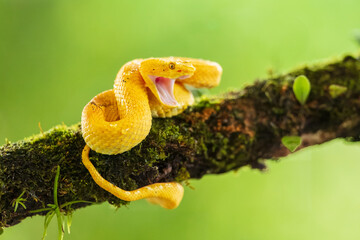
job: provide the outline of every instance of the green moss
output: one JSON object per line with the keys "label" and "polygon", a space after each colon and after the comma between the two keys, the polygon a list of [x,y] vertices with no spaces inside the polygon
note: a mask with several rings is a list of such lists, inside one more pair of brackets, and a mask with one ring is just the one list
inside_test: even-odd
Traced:
{"label": "green moss", "polygon": [[[196,103],[192,106],[189,108],[197,110],[207,108],[213,108],[213,107],[221,102],[221,99],[214,97],[207,96],[203,96],[197,99],[196,98]],[[192,111],[191,109],[190,111]]]}
{"label": "green moss", "polygon": [[175,181],[180,182],[186,180],[190,178],[190,174],[185,167],[181,167],[183,168],[180,168],[176,177],[175,176]]}

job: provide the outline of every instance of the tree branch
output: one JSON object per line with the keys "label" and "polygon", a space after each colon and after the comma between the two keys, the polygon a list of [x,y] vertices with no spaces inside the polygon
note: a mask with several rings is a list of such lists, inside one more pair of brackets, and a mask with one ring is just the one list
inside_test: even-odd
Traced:
{"label": "tree branch", "polygon": [[[287,74],[262,81],[257,81],[241,91],[225,93],[225,95],[209,99],[203,99],[179,116],[167,119],[154,119],[150,134],[143,142],[131,150],[120,155],[109,156],[91,152],[91,160],[97,169],[106,179],[127,190],[135,189],[155,182],[182,181],[191,178],[200,178],[206,174],[219,174],[248,165],[254,168],[265,169],[264,159],[276,159],[291,153],[280,143],[283,136],[301,136],[302,142],[301,148],[325,142],[335,138],[347,138],[357,142],[360,134],[360,59],[349,55],[342,59],[316,66],[302,68]],[[81,152],[85,144],[81,136],[81,130],[79,125],[69,127],[58,126],[46,132],[15,143],[8,143],[0,148],[0,201],[1,219],[0,226],[5,227],[15,225],[25,218],[37,214],[46,214],[46,212],[34,213],[30,212],[54,203],[53,192],[54,181],[57,165],[61,167],[58,191],[58,200],[60,205],[71,201],[84,200],[98,203],[107,201],[111,204],[119,206],[127,203],[111,195],[97,186],[81,162]],[[300,74],[306,75],[311,83],[311,92],[306,104],[302,106],[295,99],[292,89],[293,80]],[[24,192],[21,197],[27,200],[22,202],[26,207],[19,205],[15,213],[12,203]],[[90,203],[78,203],[70,205],[72,209],[83,207]],[[346,87],[346,91],[337,96],[336,89],[345,89],[338,86]]]}

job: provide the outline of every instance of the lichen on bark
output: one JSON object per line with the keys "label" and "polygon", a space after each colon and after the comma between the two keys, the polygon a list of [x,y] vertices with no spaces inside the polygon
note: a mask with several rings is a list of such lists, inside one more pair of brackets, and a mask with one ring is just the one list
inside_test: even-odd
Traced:
{"label": "lichen on bark", "polygon": [[[191,178],[200,178],[206,174],[219,174],[248,165],[258,169],[265,169],[265,159],[275,159],[290,154],[289,150],[280,143],[283,136],[301,136],[302,144],[299,149],[328,141],[335,138],[346,138],[356,142],[359,138],[360,128],[360,62],[359,57],[350,56],[313,66],[305,66],[289,73],[256,82],[242,90],[230,92],[217,97],[203,98],[180,115],[167,119],[154,119],[150,134],[143,142],[129,151],[119,155],[104,155],[91,151],[90,159],[103,177],[120,187],[130,190],[156,182],[181,181]],[[57,165],[61,167],[58,196],[59,204],[79,200],[84,200],[98,203],[106,201],[118,207],[127,203],[111,195],[97,186],[81,162],[81,152],[85,144],[82,138],[80,124],[69,127],[63,125],[55,127],[46,132],[15,143],[8,143],[0,148],[0,208],[1,214],[0,227],[6,227],[15,225],[25,218],[37,214],[46,214],[46,212],[31,213],[32,210],[43,208],[53,201],[52,192]],[[300,75],[304,75],[311,81],[311,92],[305,104],[301,105],[296,99],[292,90],[293,80]],[[12,203],[24,191],[26,210],[20,205],[15,213]],[[347,89],[334,97],[330,85],[338,85]],[[72,204],[73,209],[90,205],[87,203]]]}

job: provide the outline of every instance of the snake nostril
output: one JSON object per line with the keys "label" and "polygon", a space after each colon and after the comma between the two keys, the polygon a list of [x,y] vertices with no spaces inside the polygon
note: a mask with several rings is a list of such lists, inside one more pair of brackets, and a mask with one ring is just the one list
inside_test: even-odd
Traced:
{"label": "snake nostril", "polygon": [[177,72],[182,72],[182,70],[178,70]]}

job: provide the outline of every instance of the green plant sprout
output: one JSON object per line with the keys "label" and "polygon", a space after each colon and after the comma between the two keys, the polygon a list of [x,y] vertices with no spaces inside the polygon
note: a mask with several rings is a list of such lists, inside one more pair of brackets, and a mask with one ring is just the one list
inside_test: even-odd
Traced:
{"label": "green plant sprout", "polygon": [[300,146],[302,141],[301,137],[297,136],[284,136],[281,140],[282,144],[291,152],[293,152]]}
{"label": "green plant sprout", "polygon": [[311,85],[310,82],[306,76],[302,75],[299,76],[295,78],[293,86],[293,91],[297,100],[299,101],[301,105],[303,105],[305,104],[308,97],[311,89]]}
{"label": "green plant sprout", "polygon": [[335,84],[331,84],[329,87],[329,92],[332,98],[335,98],[341,95],[347,91],[347,87]]}
{"label": "green plant sprout", "polygon": [[23,202],[27,201],[25,200],[27,199],[23,198],[22,197],[26,191],[24,190],[16,199],[12,201],[12,207],[14,207],[14,212],[16,212],[18,208],[19,204],[25,209],[26,209],[26,207],[24,203]]}
{"label": "green plant sprout", "polygon": [[94,202],[85,201],[81,200],[73,201],[62,204],[59,206],[57,197],[58,183],[60,172],[60,166],[58,166],[57,169],[56,173],[53,193],[54,199],[54,204],[47,204],[48,208],[44,208],[31,211],[29,212],[34,213],[36,213],[45,211],[49,211],[48,212],[45,216],[44,225],[44,230],[42,238],[42,240],[44,240],[47,234],[47,229],[54,215],[56,215],[57,219],[58,229],[58,239],[61,240],[63,239],[64,235],[65,215],[61,213],[61,210],[66,207],[67,211],[67,222],[66,220],[67,230],[69,234],[72,221],[72,212],[71,205],[77,203],[92,203]]}

